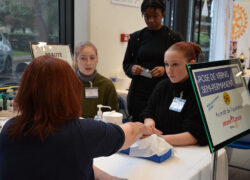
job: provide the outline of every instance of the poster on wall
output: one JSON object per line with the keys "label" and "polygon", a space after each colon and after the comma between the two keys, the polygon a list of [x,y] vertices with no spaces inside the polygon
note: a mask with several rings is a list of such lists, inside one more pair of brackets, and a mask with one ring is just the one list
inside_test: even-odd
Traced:
{"label": "poster on wall", "polygon": [[70,66],[72,66],[72,55],[70,50],[70,46],[69,45],[57,44],[42,42],[30,42],[30,46],[31,52],[33,56],[33,58],[44,55],[48,55],[64,60],[69,63]]}
{"label": "poster on wall", "polygon": [[136,8],[140,7],[140,1],[142,0],[111,0],[112,5],[113,4],[122,5],[134,7],[138,7]]}
{"label": "poster on wall", "polygon": [[250,69],[250,30],[249,25],[250,13],[250,1],[248,0],[235,0],[233,4],[233,9],[232,26],[231,37],[230,48],[229,53],[230,51],[229,57],[232,58],[239,58],[239,56],[243,53],[245,57],[245,67]]}
{"label": "poster on wall", "polygon": [[210,151],[213,152],[231,143],[241,137],[249,133],[250,125],[250,96],[246,86],[245,80],[242,76],[242,71],[239,59],[230,59],[232,60],[227,60],[193,64],[187,65],[189,75],[193,85],[203,121],[209,142]]}

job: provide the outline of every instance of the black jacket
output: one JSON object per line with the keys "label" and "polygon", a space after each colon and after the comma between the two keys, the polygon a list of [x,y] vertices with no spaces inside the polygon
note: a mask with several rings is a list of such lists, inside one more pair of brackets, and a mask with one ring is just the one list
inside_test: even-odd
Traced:
{"label": "black jacket", "polygon": [[[144,111],[142,112],[141,117],[142,119],[149,118],[153,118],[156,124],[156,128],[160,130],[165,134],[175,134],[184,132],[188,132],[192,134],[197,140],[200,145],[205,145],[208,143],[203,125],[202,120],[193,90],[191,83],[189,79],[183,83],[174,83],[176,84],[171,83],[169,79],[167,79],[162,81],[157,85],[152,94],[148,102],[148,104]],[[180,97],[181,92],[183,92],[183,96],[182,98],[186,100],[185,104],[181,112],[177,112],[169,109],[174,97]]]}
{"label": "black jacket", "polygon": [[164,54],[167,49],[172,45],[177,42],[182,41],[182,37],[178,34],[174,32],[167,27],[163,26],[160,30],[154,31],[149,30],[147,27],[130,35],[130,38],[128,44],[123,62],[123,67],[124,71],[128,77],[132,78],[127,101],[129,114],[132,115],[133,121],[138,121],[139,115],[146,105],[148,99],[157,83],[163,79],[167,78],[166,73],[164,76],[155,78],[148,78],[141,76],[134,76],[131,72],[132,66],[136,64],[141,66],[150,70],[157,66],[164,66]]}

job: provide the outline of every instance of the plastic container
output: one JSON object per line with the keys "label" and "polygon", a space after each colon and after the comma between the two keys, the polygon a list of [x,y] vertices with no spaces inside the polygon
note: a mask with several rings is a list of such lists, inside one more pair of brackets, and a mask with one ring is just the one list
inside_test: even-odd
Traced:
{"label": "plastic container", "polygon": [[108,112],[104,112],[102,116],[103,117],[103,121],[106,122],[113,123],[117,125],[121,125],[123,122],[122,123],[123,118],[123,114],[118,112],[112,111],[106,111]]}
{"label": "plastic container", "polygon": [[100,104],[98,104],[97,107],[98,108],[97,115],[95,115],[94,120],[102,121],[103,119],[103,114],[101,108],[107,108],[111,109],[111,107],[109,106],[104,106]]}
{"label": "plastic container", "polygon": [[7,110],[7,103],[8,97],[9,99],[8,93],[4,93],[2,96],[3,100],[3,110]]}
{"label": "plastic container", "polygon": [[8,111],[12,112],[13,110],[13,100],[10,96],[9,99],[7,102],[7,107]]}

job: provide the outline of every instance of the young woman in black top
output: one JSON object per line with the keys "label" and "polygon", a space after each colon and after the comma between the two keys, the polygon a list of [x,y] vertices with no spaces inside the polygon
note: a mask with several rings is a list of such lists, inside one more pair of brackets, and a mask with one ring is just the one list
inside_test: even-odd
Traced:
{"label": "young woman in black top", "polygon": [[170,47],[165,53],[164,60],[166,72],[169,78],[160,82],[154,90],[149,100],[146,108],[141,115],[145,125],[152,131],[150,132],[160,135],[169,143],[173,145],[190,145],[194,144],[207,145],[207,140],[201,117],[190,80],[186,68],[186,64],[195,63],[197,58],[201,52],[200,48],[197,44],[189,42],[179,42]]}
{"label": "young woman in black top", "polygon": [[[132,117],[132,121],[139,121],[139,115],[145,107],[148,99],[157,83],[161,80],[167,77],[165,71],[163,59],[164,59],[164,52],[173,44],[182,40],[182,37],[168,28],[168,27],[162,25],[161,23],[165,13],[165,5],[162,0],[144,0],[141,6],[141,11],[147,25],[144,29],[137,31],[130,35],[130,40],[129,40],[123,63],[123,67],[124,71],[128,77],[132,78],[131,87],[130,85],[128,96],[128,107],[129,113]],[[146,77],[142,74],[146,74],[152,77]]]}

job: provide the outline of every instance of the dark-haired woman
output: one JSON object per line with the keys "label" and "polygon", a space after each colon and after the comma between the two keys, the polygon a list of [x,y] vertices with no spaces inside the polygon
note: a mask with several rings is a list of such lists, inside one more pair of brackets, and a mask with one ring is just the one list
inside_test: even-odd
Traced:
{"label": "dark-haired woman", "polygon": [[146,108],[141,115],[145,125],[154,133],[161,135],[170,145],[182,145],[180,146],[196,144],[206,145],[207,141],[201,117],[188,73],[186,69],[186,64],[195,63],[198,56],[202,53],[201,48],[197,44],[189,42],[180,42],[171,46],[166,52],[164,56],[164,60],[166,72],[169,78],[162,81],[155,88],[149,100]]}
{"label": "dark-haired woman", "polygon": [[132,78],[131,87],[130,85],[128,96],[128,107],[129,113],[132,117],[132,121],[139,121],[139,115],[146,105],[148,99],[157,83],[163,79],[167,77],[165,73],[164,64],[164,52],[173,44],[182,40],[182,37],[168,28],[168,27],[162,25],[162,19],[165,14],[165,5],[162,0],[144,0],[141,6],[141,11],[147,26],[141,30],[137,31],[130,35],[130,37],[125,55],[123,62],[123,67],[124,71],[128,77]]}
{"label": "dark-haired woman", "polygon": [[103,179],[112,179],[112,177],[104,172],[93,166],[93,158],[101,156],[108,156],[116,152],[120,149],[128,148],[135,140],[141,136],[146,127],[141,123],[129,123],[119,126],[112,124],[108,124],[90,119],[81,119],[81,98],[82,86],[80,81],[73,70],[65,61],[48,56],[40,56],[32,61],[25,70],[21,80],[20,85],[15,101],[18,115],[6,123],[3,128],[0,135],[0,180],[7,180],[17,179],[28,180],[67,180],[72,179],[76,180]]}

